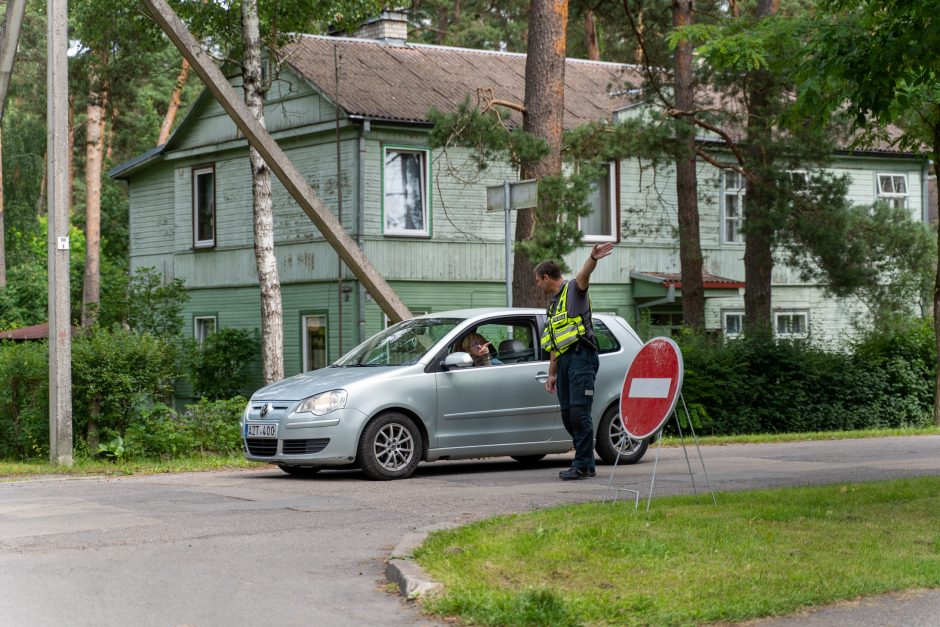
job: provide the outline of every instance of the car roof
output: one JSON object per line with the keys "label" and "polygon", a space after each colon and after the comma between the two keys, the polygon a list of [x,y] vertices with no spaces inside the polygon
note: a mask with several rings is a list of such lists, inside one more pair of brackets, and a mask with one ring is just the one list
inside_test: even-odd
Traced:
{"label": "car roof", "polygon": [[488,308],[470,308],[436,312],[414,317],[419,318],[430,318],[451,317],[467,319],[483,316],[502,315],[537,315],[546,313],[544,309],[536,308],[518,308],[496,307]]}

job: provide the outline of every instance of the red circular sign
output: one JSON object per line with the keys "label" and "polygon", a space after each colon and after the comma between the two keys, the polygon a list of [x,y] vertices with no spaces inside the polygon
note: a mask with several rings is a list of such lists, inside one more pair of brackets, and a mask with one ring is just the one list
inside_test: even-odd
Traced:
{"label": "red circular sign", "polygon": [[683,364],[680,349],[672,339],[657,336],[645,344],[635,357],[625,377],[620,402],[620,414],[627,433],[634,439],[645,439],[656,433],[673,412],[682,386]]}

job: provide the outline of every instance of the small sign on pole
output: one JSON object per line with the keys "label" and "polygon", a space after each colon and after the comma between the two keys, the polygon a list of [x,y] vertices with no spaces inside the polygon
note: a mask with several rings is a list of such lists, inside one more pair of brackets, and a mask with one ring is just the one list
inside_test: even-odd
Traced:
{"label": "small sign on pole", "polygon": [[[510,209],[518,209],[533,208],[537,206],[538,181],[533,179],[510,182]],[[487,204],[486,208],[487,212],[505,211],[505,186],[501,185],[487,187]]]}

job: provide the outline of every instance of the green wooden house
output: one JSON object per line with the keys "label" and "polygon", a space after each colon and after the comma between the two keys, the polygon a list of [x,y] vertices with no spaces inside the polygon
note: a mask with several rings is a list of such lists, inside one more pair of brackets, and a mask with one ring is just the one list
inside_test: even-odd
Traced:
{"label": "green wooden house", "polygon": [[[466,99],[523,101],[525,55],[407,43],[403,16],[389,14],[367,26],[370,38],[305,36],[291,46],[266,101],[266,127],[412,313],[505,304],[504,214],[486,211],[486,188],[518,177],[509,167],[479,173],[462,149],[430,150],[427,143],[429,109],[449,111]],[[191,298],[186,307],[187,327],[198,340],[220,327],[260,329],[260,301],[252,242],[251,184],[246,141],[208,92],[203,93],[166,144],[113,169],[110,176],[127,182],[130,200],[131,267],[155,267],[166,276],[183,278]],[[615,254],[599,266],[591,282],[594,309],[618,313],[632,322],[646,309],[660,334],[681,326],[681,287],[675,225],[675,188],[669,168],[652,174],[636,162],[613,162],[592,199],[594,213],[581,222],[585,243],[567,262],[578,268],[592,242],[616,241]],[[283,302],[286,375],[324,366],[388,323],[387,318],[280,184],[275,181],[275,239]],[[743,312],[743,241],[740,237],[741,182],[702,163],[699,189],[708,328],[732,335],[739,331]],[[634,66],[569,59],[566,66],[566,127],[601,119],[615,122],[635,106],[636,91],[624,87],[642,82]],[[853,177],[852,197],[862,203],[881,195],[922,215],[925,165],[909,156],[883,151],[839,155],[839,169]],[[817,286],[802,284],[795,273],[782,266],[774,274],[775,324],[782,335],[839,336],[853,310],[853,304],[828,300]],[[522,124],[516,113],[506,123]],[[252,389],[261,382],[258,368]],[[238,76],[231,81],[240,93]]]}

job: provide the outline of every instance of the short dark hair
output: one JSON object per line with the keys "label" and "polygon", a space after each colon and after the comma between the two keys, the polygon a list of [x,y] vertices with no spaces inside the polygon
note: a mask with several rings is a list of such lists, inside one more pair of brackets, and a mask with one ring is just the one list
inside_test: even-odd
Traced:
{"label": "short dark hair", "polygon": [[552,279],[560,279],[562,276],[562,272],[560,266],[552,260],[547,260],[538,264],[535,268],[535,276],[540,277],[547,274]]}

